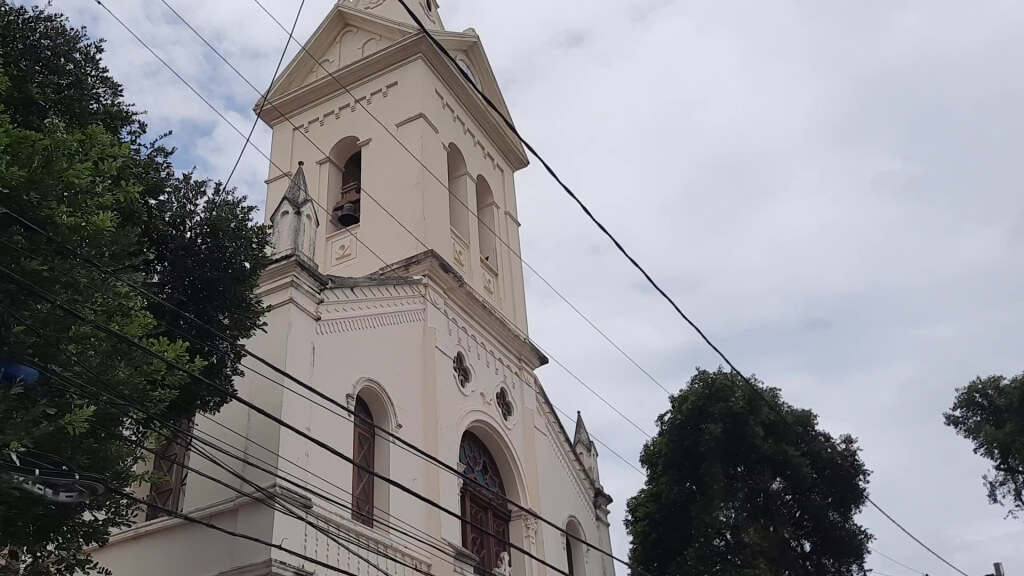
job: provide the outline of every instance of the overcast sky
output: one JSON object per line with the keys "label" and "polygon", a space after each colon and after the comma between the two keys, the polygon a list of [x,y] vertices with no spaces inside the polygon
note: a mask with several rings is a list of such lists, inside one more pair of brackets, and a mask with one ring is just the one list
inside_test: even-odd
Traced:
{"label": "overcast sky", "polygon": [[[990,573],[993,561],[1003,561],[1010,575],[1024,571],[1024,522],[1004,518],[1002,509],[988,505],[980,479],[987,465],[941,422],[955,389],[977,375],[1024,371],[1020,251],[1024,233],[1024,161],[1024,6],[1017,2],[869,0],[857,2],[608,0],[582,2],[441,0],[441,13],[448,30],[476,29],[484,43],[517,125],[570,185],[741,369],[781,388],[788,402],[818,411],[827,430],[858,436],[871,477],[871,496],[910,530],[972,576]],[[664,386],[677,391],[698,365],[714,369],[720,362],[647,286],[535,162],[517,177],[524,258]],[[54,7],[108,40],[107,63],[156,132],[174,128],[181,168],[195,164],[204,176],[225,179],[243,141],[90,0],[55,0]],[[653,433],[655,416],[667,407],[665,394],[528,271],[531,338],[643,428]],[[104,1],[246,133],[255,95],[161,4],[152,0]],[[168,0],[260,88],[268,83],[287,36],[250,0]],[[581,409],[591,433],[634,464],[645,437],[554,364],[539,373],[556,406],[571,414]],[[875,548],[931,576],[954,574],[871,509],[860,518],[876,537]],[[625,557],[629,547],[621,523],[625,501],[642,485],[642,476],[604,448],[600,460],[604,485],[612,495],[614,552]],[[232,182],[262,204],[268,164],[258,153],[249,152]],[[308,0],[296,36],[307,38],[333,2]],[[263,0],[282,22],[291,23],[299,0]],[[910,575],[908,571],[877,555],[868,565],[888,575]],[[267,151],[270,132],[260,125],[253,142]]]}

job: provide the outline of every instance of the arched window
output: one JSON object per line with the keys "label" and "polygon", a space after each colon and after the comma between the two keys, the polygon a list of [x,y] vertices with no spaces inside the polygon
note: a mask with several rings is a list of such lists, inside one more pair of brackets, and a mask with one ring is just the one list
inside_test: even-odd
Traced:
{"label": "arched window", "polygon": [[[189,449],[190,441],[185,435],[175,432],[161,449],[159,455],[154,458],[153,471],[164,475],[160,482],[151,484],[150,489],[149,501],[162,508],[152,507],[147,507],[146,520],[152,520],[165,516],[164,508],[177,512],[182,511],[183,507],[185,487],[187,482],[187,469],[190,451]],[[178,427],[183,430],[191,432],[194,424],[192,420],[178,422]]]}
{"label": "arched window", "polygon": [[584,576],[585,572],[585,548],[583,543],[586,539],[579,523],[573,518],[568,521],[565,527],[567,534],[565,537],[565,543],[567,570],[570,576]]}
{"label": "arched window", "polygon": [[469,191],[470,179],[465,159],[458,147],[453,143],[449,145],[447,160],[448,169],[449,211],[452,228],[464,242],[468,244],[470,240],[470,230]]}
{"label": "arched window", "polygon": [[574,567],[573,556],[572,543],[570,538],[566,537],[567,541],[566,547],[566,552],[567,572],[569,576],[574,576],[575,572]]}
{"label": "arched window", "polygon": [[353,500],[352,513],[355,520],[369,527],[373,527],[374,499],[374,478],[370,471],[375,471],[375,433],[373,416],[368,405],[360,396],[356,398],[354,413],[354,440],[353,449],[354,459],[360,466],[353,466],[353,486],[352,490]]}
{"label": "arched window", "polygon": [[[476,555],[479,561],[475,569],[476,574],[491,574],[497,566],[501,552],[508,552],[510,513],[504,500],[481,487],[485,487],[505,496],[504,485],[497,465],[491,453],[477,436],[467,431],[462,437],[459,453],[459,467],[465,477],[462,490],[463,546]],[[496,536],[491,536],[485,529]]]}
{"label": "arched window", "polygon": [[480,257],[496,270],[498,266],[497,259],[497,224],[496,215],[497,207],[491,187],[482,176],[478,176],[476,184],[477,218],[478,234],[480,245]]}

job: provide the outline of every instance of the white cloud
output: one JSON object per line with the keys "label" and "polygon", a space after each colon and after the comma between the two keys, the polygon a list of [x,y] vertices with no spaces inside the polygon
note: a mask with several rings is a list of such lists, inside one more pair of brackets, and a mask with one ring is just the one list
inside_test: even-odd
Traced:
{"label": "white cloud", "polygon": [[[1024,278],[1017,261],[1024,234],[1024,208],[1017,189],[1024,169],[1016,157],[1024,145],[1023,9],[1016,3],[872,1],[843,5],[802,2],[615,1],[567,2],[477,2],[446,0],[440,9],[449,29],[475,28],[483,39],[518,126],[610,228],[740,367],[781,388],[790,402],[817,410],[830,431],[859,436],[872,476],[871,495],[912,531],[970,573],[985,574],[993,561],[1003,561],[1010,573],[1024,565],[1024,526],[986,503],[980,477],[986,466],[941,421],[955,389],[977,374],[1019,372],[1023,307],[1017,289]],[[535,163],[517,178],[525,255],[528,261],[669,389],[679,389],[697,364],[710,368],[720,363],[639,277]],[[154,132],[173,127],[184,158],[210,177],[225,178],[243,141],[89,0],[67,0],[55,6],[109,41],[107,61],[133,101],[149,112]],[[648,431],[666,404],[663,393],[534,278],[528,280],[532,338]],[[158,2],[111,0],[109,5],[246,132],[255,95]],[[265,86],[284,44],[284,33],[250,0],[177,0],[171,3],[259,87]],[[540,374],[553,400],[569,414],[581,409],[591,432],[634,463],[644,437],[554,365]],[[862,518],[878,537],[877,549],[933,575],[951,572],[871,509]],[[639,475],[602,449],[602,479],[614,497],[615,553],[628,554],[621,522],[624,503],[643,482]],[[252,199],[262,200],[266,161],[250,150],[234,180]],[[332,2],[309,0],[296,37],[307,38]],[[298,2],[274,0],[264,4],[288,27]],[[879,557],[871,565],[894,575],[902,570]],[[269,132],[261,126],[253,142],[269,150]]]}

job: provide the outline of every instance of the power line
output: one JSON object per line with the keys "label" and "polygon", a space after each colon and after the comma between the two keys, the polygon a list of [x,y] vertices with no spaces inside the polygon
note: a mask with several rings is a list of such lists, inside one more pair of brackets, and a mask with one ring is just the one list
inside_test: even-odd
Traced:
{"label": "power line", "polygon": [[[56,306],[78,319],[89,324],[101,332],[189,376],[198,382],[202,382],[228,399],[232,399],[253,411],[307,440],[322,449],[426,504],[460,521],[466,521],[485,534],[506,544],[511,548],[538,562],[564,576],[569,576],[567,572],[534,555],[523,548],[494,534],[490,529],[474,524],[457,513],[430,499],[403,484],[366,467],[357,462],[351,457],[235,393],[225,389],[190,369],[154,351],[116,330],[85,315],[64,303],[62,299],[49,293],[0,265],[0,273],[27,291]],[[551,523],[531,510],[523,509],[544,523]],[[579,541],[584,544],[593,547],[583,539]]]}
{"label": "power line", "polygon": [[[335,75],[325,68],[317,58],[313,57],[314,61],[349,95],[383,129],[427,172],[449,193],[449,197],[454,199],[466,208],[467,212],[488,229],[498,241],[502,243],[514,256],[517,252],[502,238],[500,234],[477,216],[461,198],[451,192],[447,183],[444,182],[428,167],[392,132],[390,128],[372,113],[362,100],[356,97]],[[183,24],[187,27],[238,76],[260,96],[259,89],[253,84],[215,47],[193,26],[165,0],[161,0]],[[555,358],[551,357],[552,361],[560,365],[565,371],[606,405],[650,440],[650,434],[582,380]],[[262,110],[263,105],[267,103],[276,111],[312,145],[326,157],[330,155],[307,135],[305,130],[299,130],[290,117],[284,114],[274,103],[262,97],[260,105]],[[425,248],[429,247],[378,200],[370,198]],[[310,195],[311,200],[329,216],[331,212]],[[542,277],[519,256],[520,261],[546,283],[546,279]],[[514,322],[499,311],[512,327],[517,330]],[[575,306],[563,297],[567,304],[579,313]],[[584,316],[582,317],[603,335],[605,335]],[[635,365],[651,378],[654,379],[634,361]],[[654,380],[668,395],[669,391],[658,382]],[[311,56],[305,46],[300,44],[301,49]],[[561,295],[554,287],[548,284],[555,293]],[[294,39],[293,33],[288,32],[290,39]],[[619,347],[605,336],[614,346]],[[389,263],[381,261],[386,265]]]}
{"label": "power line", "polygon": [[[625,248],[615,236],[596,217],[581,199],[570,189],[536,150],[521,134],[511,121],[491,100],[457,63],[455,59],[424,25],[418,15],[411,9],[406,0],[398,0],[423,34],[428,38],[438,51],[446,57],[457,72],[461,74],[466,82],[515,135],[529,152],[538,159],[549,174],[584,213],[613,244],[616,248],[646,280],[672,307],[675,311],[725,363],[782,418],[788,425],[793,426],[785,417],[764,395],[731,361],[689,317],[674,300],[653,278],[647,271]],[[964,576],[968,575],[952,564],[925,544],[895,520],[867,495],[866,500],[895,525],[934,556]],[[830,451],[835,449],[831,442],[827,444]]]}
{"label": "power line", "polygon": [[436,174],[418,157],[381,121],[377,118],[361,100],[355,98],[349,88],[342,83],[333,72],[327,69],[319,59],[309,51],[303,43],[294,38],[294,34],[289,31],[259,0],[253,0],[288,36],[322,70],[359,104],[361,108],[365,111],[436,181],[448,192],[449,196],[467,209],[467,213],[495,235],[496,239],[509,249],[510,253],[516,258],[623,356],[650,380],[667,394],[671,396],[671,391],[667,388],[647,370],[643,367],[618,344],[614,341],[587,316],[520,255],[487,223],[481,220],[458,195],[452,193],[447,183]]}
{"label": "power line", "polygon": [[[128,402],[120,402],[109,393],[100,390],[82,381],[73,379],[67,375],[58,375],[42,367],[40,362],[33,360],[40,371],[59,381],[69,384],[78,390],[61,389],[72,394],[82,394],[86,388],[110,400],[106,400],[85,392],[87,397],[111,406],[126,406],[142,413],[151,419],[191,440],[197,441],[245,465],[253,467],[278,479],[282,480],[299,489],[310,492],[342,509],[352,511],[351,507],[330,496],[281,475],[273,470],[256,465],[250,460],[255,460],[272,467],[276,466],[259,457],[220,440],[224,445],[239,451],[243,456],[237,455],[189,431],[156,416],[137,403],[132,403],[129,398],[112,386],[101,376],[84,364],[76,357],[61,349],[63,356],[87,372],[96,381],[103,384],[119,397],[128,398]],[[203,414],[199,414],[209,421],[306,472],[322,480],[342,492],[351,495],[350,492],[277,453],[256,441]],[[380,522],[391,530],[404,535],[443,553],[443,559],[450,550],[415,536],[387,522]],[[45,338],[48,334],[15,312],[11,314],[27,327]],[[374,508],[399,521],[400,519],[375,506]],[[133,417],[122,409],[114,408],[131,418]],[[429,534],[419,530],[425,537],[432,538]],[[215,464],[206,454],[200,454],[205,458]],[[402,522],[414,530],[418,530],[410,524]],[[300,478],[291,473],[294,478]],[[249,479],[241,478],[244,482]],[[232,468],[229,473],[235,472]],[[211,438],[216,438],[203,433]]]}
{"label": "power line", "polygon": [[885,554],[873,547],[868,548],[874,553],[904,568],[921,576],[927,576],[925,573],[915,569]]}
{"label": "power line", "polygon": [[[127,31],[145,48],[159,61],[167,68],[198,97],[220,117],[224,121],[241,136],[245,135],[227,119],[225,115],[218,110],[213,104],[200,93],[171,66],[161,57],[139,36],[108,7],[99,0],[95,0],[99,5]],[[600,400],[638,430],[649,439],[652,436],[643,429],[643,428],[627,417],[613,405],[591,387],[587,384],[566,366],[562,363],[554,356],[538,345],[537,348],[541,350],[549,359],[560,367],[569,375]],[[396,217],[380,202],[366,191],[364,187],[360,187],[360,190],[369,198],[373,201],[386,213],[407,232],[424,247],[427,248],[426,244],[417,236],[403,223]],[[259,148],[253,144],[253,148],[255,149],[271,163],[278,171],[287,176],[288,173],[275,163],[270,157]],[[359,242],[378,258],[384,266],[389,264],[367,245],[362,239],[357,236],[353,235],[354,239]],[[507,321],[510,328],[516,330],[514,322],[513,322],[497,308],[491,309]],[[305,135],[304,131],[299,130],[298,132],[304,136],[315,147],[323,154],[327,155],[319,146]],[[323,210],[327,215],[331,213],[317,201],[311,197],[312,202]],[[637,468],[623,458],[617,452],[611,451],[617,456],[633,468]],[[539,390],[546,400],[554,406],[541,387]],[[369,112],[362,103],[357,98],[356,100],[369,114]],[[290,118],[284,117],[293,127],[295,126]],[[370,116],[374,118],[379,124],[380,122],[370,112]],[[268,102],[272,107],[276,108],[273,102]],[[470,289],[476,291],[470,285],[465,285]],[[527,386],[534,387],[528,381]],[[510,248],[511,252],[515,255],[515,251]],[[250,86],[257,90],[253,85],[250,82]],[[399,141],[399,144],[404,147],[404,144]],[[415,159],[419,162],[422,163],[418,158]],[[344,88],[344,85],[337,82]],[[595,441],[598,439],[594,436]],[[428,170],[433,176],[433,173]],[[574,538],[576,536],[570,536]]]}
{"label": "power line", "polygon": [[[227,337],[183,311],[166,302],[142,288],[108,271],[99,264],[76,250],[57,241],[58,246],[76,256],[102,273],[160,303],[199,326],[216,335],[224,341],[296,383],[326,400],[352,416],[347,416],[300,392],[286,386],[252,367],[247,367],[248,371],[255,373],[270,382],[344,419],[351,421],[358,416],[349,408],[318,391],[248,350],[245,346],[231,342]],[[461,478],[459,471],[377,424],[371,423],[382,435],[384,439],[425,460],[441,469]],[[562,528],[502,494],[484,487],[498,498],[551,526],[563,532]],[[36,226],[10,210],[0,206],[0,213],[7,213],[22,223],[56,241],[52,234]],[[159,324],[195,343],[199,342],[181,330],[156,319]],[[37,261],[41,259],[1,239],[0,244],[5,245]],[[596,437],[592,436],[594,440],[610,450],[640,474],[646,475]],[[569,535],[590,548],[596,548],[592,544],[575,536]],[[567,417],[571,417],[552,403],[553,407]],[[611,556],[619,562],[623,561]]]}
{"label": "power line", "polygon": [[[202,471],[182,462],[176,462],[175,464],[210,481],[234,491],[238,494],[302,522],[318,531],[353,555],[374,567],[383,574],[386,574],[377,564],[356,553],[323,527],[303,518],[294,509],[270,492],[242,475],[199,447],[189,445],[194,436],[185,432],[184,436],[190,440],[185,446],[174,435],[155,430],[151,430],[142,425],[141,429],[155,432],[169,440],[198,454],[215,466],[244,482],[271,502],[266,502]],[[112,436],[119,441],[151,454],[158,459],[162,456],[160,452],[115,432]],[[141,412],[152,420],[180,433],[184,432],[180,427],[164,421],[138,404],[133,404],[132,408]],[[373,551],[378,554],[421,573],[425,576],[431,576],[428,572],[379,551]],[[12,311],[12,315],[28,328],[45,337],[43,331],[17,313]],[[64,356],[73,361],[99,381],[106,383],[104,379],[75,358],[63,352]],[[57,375],[39,366],[40,371],[54,379],[75,386],[68,379]],[[151,502],[145,502],[146,507],[155,507],[165,511],[170,510]],[[137,424],[137,420],[121,408],[117,409]],[[357,576],[350,572],[339,569],[334,570],[350,576]],[[116,493],[125,494],[115,487],[109,487]],[[34,398],[45,404],[46,400],[29,394]],[[356,541],[356,546],[363,547]],[[106,385],[116,391],[115,387]],[[354,543],[350,538],[347,542]],[[102,429],[109,433],[109,429]]]}
{"label": "power line", "polygon": [[961,570],[941,556],[925,544],[919,539],[905,528],[883,509],[872,501],[870,497],[866,499],[882,514],[892,523],[922,547],[945,564],[962,575],[963,576],[970,576]]}
{"label": "power line", "polygon": [[[231,179],[237,168],[247,148],[259,121],[259,116],[263,113],[264,102],[261,102],[259,109],[247,135],[244,143],[227,178],[223,183],[222,188],[227,190]],[[269,96],[269,92],[278,75],[289,46],[290,42],[286,41],[276,66],[270,83],[265,93]],[[293,34],[302,13],[306,0],[301,1],[291,28]],[[166,1],[163,3],[170,8]]]}
{"label": "power line", "polygon": [[[158,302],[216,335],[232,346],[238,348],[277,372],[289,378],[304,388],[327,400],[352,415],[350,418],[278,382],[252,367],[246,369],[259,375],[268,381],[321,407],[344,419],[352,421],[358,416],[350,409],[304,383],[260,357],[250,352],[243,346],[233,343],[224,335],[193,317],[129,281],[114,275],[99,264],[73,248],[62,244],[58,241],[58,245],[105,274]],[[381,432],[384,439],[420,457],[457,477],[462,477],[458,470],[402,439],[389,430],[374,423],[369,423]],[[509,504],[553,527],[591,548],[596,548],[619,562],[623,561],[582,539],[567,533],[564,529],[498,492],[482,487]],[[57,240],[47,231],[42,229],[0,205],[0,213],[7,213],[17,220],[52,239]],[[175,327],[156,319],[159,324],[194,342],[198,342],[194,338]],[[9,247],[39,262],[39,258],[1,239],[0,243]]]}
{"label": "power line", "polygon": [[[141,44],[182,82],[205,103],[212,109],[241,136],[243,135],[216,107],[205,98],[164,60],[143,40],[125,23],[104,4],[98,0],[96,2],[106,11]],[[651,438],[650,434],[646,432],[643,428],[627,417],[619,410],[580,378],[573,372],[555,357],[539,346],[539,349],[568,374],[626,421],[632,425],[646,437]],[[427,248],[426,244],[402,222],[366,190],[361,187],[361,191],[376,204],[407,232],[425,248]],[[385,125],[370,112],[360,100],[355,99],[365,111],[396,139],[412,156],[418,162],[436,179],[438,178],[399,140],[389,131]],[[198,35],[234,71],[252,88],[259,94],[258,89],[250,82],[228,61],[193,28],[189,25],[190,29]],[[604,446],[622,461],[639,473],[643,474],[638,468],[607,445],[607,444],[592,436],[595,440]],[[359,242],[378,258],[385,266],[388,263],[382,258],[358,236],[354,236],[355,240]],[[272,160],[269,156],[256,146],[252,147],[258,151],[276,168],[283,174],[288,175],[285,171]],[[299,130],[299,133],[303,135],[321,154],[328,155],[321,148],[306,135],[304,131]],[[503,317],[509,324],[511,328],[516,329],[514,323],[499,310],[495,308],[494,311]],[[540,392],[551,405],[557,409],[560,413],[565,414],[565,412],[552,403],[542,388],[540,388]],[[329,210],[311,197],[312,202],[323,210],[326,214],[330,214]],[[344,89],[348,92],[348,88],[332,75],[330,76]],[[284,117],[293,127],[297,128],[290,118]],[[277,108],[273,101],[268,103],[276,110]],[[514,255],[515,253],[507,243],[504,243]],[[274,18],[275,22],[284,29],[283,25]],[[530,381],[526,384],[532,388]],[[451,196],[460,201],[457,196]],[[468,207],[463,203],[469,213]],[[273,18],[273,14],[267,13]],[[529,266],[524,260],[523,263]],[[446,190],[449,188],[445,185]],[[305,46],[301,47],[305,50]],[[179,19],[182,16],[178,15]],[[188,25],[187,21],[184,22]]]}

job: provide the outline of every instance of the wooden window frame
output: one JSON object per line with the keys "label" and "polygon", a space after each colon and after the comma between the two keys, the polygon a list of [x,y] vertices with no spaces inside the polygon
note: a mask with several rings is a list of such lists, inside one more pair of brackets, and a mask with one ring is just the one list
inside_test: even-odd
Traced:
{"label": "wooden window frame", "polygon": [[353,456],[354,461],[363,467],[353,465],[352,486],[352,515],[353,519],[369,528],[373,528],[374,518],[374,489],[375,479],[372,473],[375,469],[376,434],[373,422],[373,416],[368,406],[362,398],[357,397],[354,413]]}
{"label": "wooden window frame", "polygon": [[[461,504],[462,530],[463,546],[478,558],[478,562],[474,569],[475,573],[482,576],[492,573],[498,566],[498,562],[501,552],[509,552],[511,514],[504,499],[486,490],[475,477],[466,473],[467,463],[462,461],[462,457],[465,452],[464,446],[468,443],[477,444],[476,448],[487,461],[486,466],[496,481],[497,490],[501,495],[505,494],[502,480],[494,457],[478,437],[467,432],[460,444],[460,466],[463,470],[464,475],[460,498]],[[478,524],[496,536],[491,536],[472,523]]]}
{"label": "wooden window frame", "polygon": [[[175,512],[182,512],[184,497],[188,476],[187,468],[190,456],[191,434],[193,427],[193,421],[189,420],[179,423],[178,427],[190,434],[172,432],[173,436],[160,450],[160,455],[155,457],[153,463],[153,470],[167,475],[167,481],[161,484],[151,484],[148,501]],[[147,506],[146,515],[146,521],[153,520],[170,515],[157,506]]]}

